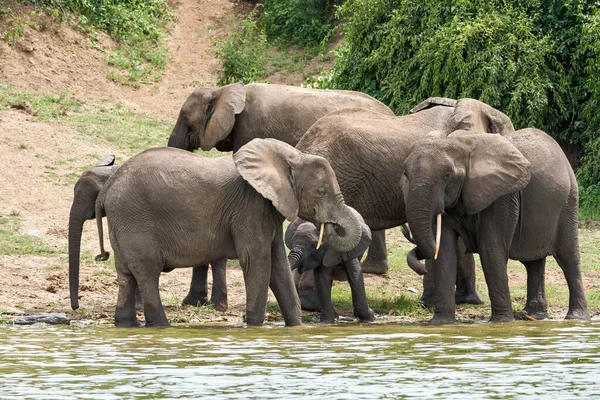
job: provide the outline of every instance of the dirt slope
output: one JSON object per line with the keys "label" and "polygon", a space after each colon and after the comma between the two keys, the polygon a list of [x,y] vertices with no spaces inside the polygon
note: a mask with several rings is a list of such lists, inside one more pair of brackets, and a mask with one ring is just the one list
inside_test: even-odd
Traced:
{"label": "dirt slope", "polygon": [[[33,122],[32,116],[22,111],[0,111],[0,156],[2,168],[0,175],[0,217],[17,216],[21,223],[19,234],[38,237],[43,244],[55,250],[56,254],[48,256],[0,255],[0,309],[18,307],[27,313],[57,311],[69,312],[66,251],[68,214],[73,196],[73,186],[66,177],[77,167],[94,162],[93,154],[115,154],[123,156],[122,151],[109,146],[91,145],[82,133],[61,124]],[[88,40],[83,34],[66,26],[54,26],[42,31],[27,27],[15,50],[0,40],[0,82],[31,92],[57,94],[66,93],[89,103],[120,104],[131,110],[145,113],[153,118],[174,122],[183,102],[195,86],[215,85],[218,61],[206,52],[210,47],[210,28],[234,6],[227,0],[182,0],[175,3],[178,23],[171,31],[169,41],[171,60],[161,82],[137,89],[112,82],[105,77],[109,68],[105,61],[105,53],[88,45]],[[82,312],[71,312],[72,316],[111,317],[116,299],[115,272],[97,263],[87,261],[82,264],[81,276]],[[162,277],[163,302],[174,305],[185,295],[192,270],[183,270]],[[232,294],[232,316],[237,318],[244,302],[241,275],[238,268],[232,267],[228,278]],[[97,239],[95,223],[89,221],[84,228],[82,250],[97,254]],[[112,46],[109,38],[101,36],[99,44],[108,47]],[[77,161],[69,162],[72,155],[77,155]]]}

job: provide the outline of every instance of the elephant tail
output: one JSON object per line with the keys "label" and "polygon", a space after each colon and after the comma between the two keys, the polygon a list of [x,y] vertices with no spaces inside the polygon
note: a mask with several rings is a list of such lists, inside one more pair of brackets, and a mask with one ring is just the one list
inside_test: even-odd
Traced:
{"label": "elephant tail", "polygon": [[109,259],[110,253],[105,250],[104,245],[104,241],[103,226],[102,219],[105,215],[103,202],[99,198],[96,202],[96,207],[95,211],[98,233],[99,245],[100,249],[100,253],[95,258],[96,261],[105,261]]}

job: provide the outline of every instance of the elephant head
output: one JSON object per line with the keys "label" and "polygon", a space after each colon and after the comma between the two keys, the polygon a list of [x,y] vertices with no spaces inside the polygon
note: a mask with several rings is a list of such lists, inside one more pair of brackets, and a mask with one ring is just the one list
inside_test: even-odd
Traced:
{"label": "elephant head", "polygon": [[200,148],[206,151],[216,146],[219,150],[226,151],[233,149],[226,141],[234,126],[236,115],[242,112],[245,106],[246,98],[246,89],[242,83],[237,83],[218,88],[198,88],[188,98],[183,105],[176,123],[168,142],[168,147],[175,147],[190,151]]}
{"label": "elephant head", "polygon": [[329,245],[337,251],[348,252],[357,246],[361,237],[361,222],[356,215],[345,203],[333,170],[327,160],[322,157],[303,153],[288,144],[275,139],[253,139],[232,156],[239,173],[257,192],[272,202],[273,206],[289,221],[293,221],[298,217],[311,222],[324,230]]}
{"label": "elephant head", "polygon": [[445,130],[446,134],[458,130],[464,130],[483,133],[496,133],[502,135],[513,134],[515,130],[511,120],[508,116],[498,110],[483,102],[470,98],[463,98],[459,100],[439,97],[432,97],[425,100],[410,110],[411,114],[419,112],[428,108],[439,106],[450,107],[454,107],[454,111],[447,122]]}
{"label": "elephant head", "polygon": [[[437,258],[441,228],[441,215],[453,209],[462,214],[473,215],[478,213],[489,206],[500,197],[523,189],[529,182],[531,175],[528,161],[507,138],[499,135],[471,134],[465,131],[457,131],[444,138],[434,132],[415,145],[405,162],[402,182],[407,218],[413,238],[424,258],[430,259]],[[432,227],[435,219],[437,228],[435,241]]]}
{"label": "elephant head", "polygon": [[[97,165],[83,172],[81,176],[75,184],[74,192],[74,196],[69,216],[68,235],[69,259],[69,281],[71,300],[71,305],[73,309],[78,309],[78,299],[77,290],[79,282],[79,266],[81,239],[84,221],[95,218],[95,203],[99,192],[106,182],[115,172],[120,166],[114,166],[115,156],[111,155],[101,160]],[[106,260],[109,254],[103,250],[103,238],[99,237],[100,243],[102,260]]]}
{"label": "elephant head", "polygon": [[285,242],[290,251],[288,258],[292,270],[298,269],[300,273],[310,269],[314,269],[322,265],[326,267],[334,266],[351,259],[361,257],[371,243],[371,231],[357,211],[350,207],[348,208],[355,214],[361,223],[361,237],[358,245],[350,251],[346,252],[339,252],[330,247],[327,242],[319,243],[319,229],[313,224],[300,218],[298,218],[289,225],[285,234]]}

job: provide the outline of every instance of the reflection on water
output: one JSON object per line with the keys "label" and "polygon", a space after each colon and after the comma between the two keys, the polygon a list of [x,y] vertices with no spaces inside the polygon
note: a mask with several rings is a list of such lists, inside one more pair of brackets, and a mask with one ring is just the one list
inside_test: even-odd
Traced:
{"label": "reflection on water", "polygon": [[202,398],[325,398],[329,399],[414,397],[419,398],[513,398],[552,396],[556,398],[591,397],[600,394],[600,321],[585,323],[549,322],[494,324],[460,324],[444,326],[408,325],[340,325],[329,327],[307,326],[300,328],[267,327],[257,328],[210,327],[204,326],[161,329],[136,329],[92,328],[88,329],[17,327],[0,328],[0,398],[172,398],[179,397]]}

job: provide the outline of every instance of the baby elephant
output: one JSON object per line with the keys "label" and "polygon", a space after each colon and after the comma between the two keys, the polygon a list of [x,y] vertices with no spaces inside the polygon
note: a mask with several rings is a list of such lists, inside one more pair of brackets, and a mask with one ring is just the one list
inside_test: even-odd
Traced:
{"label": "baby elephant", "polygon": [[346,252],[337,251],[326,242],[322,240],[322,234],[313,223],[298,218],[288,226],[285,236],[285,243],[291,250],[288,256],[288,260],[292,269],[302,273],[313,269],[318,298],[321,308],[320,323],[333,323],[336,315],[331,298],[331,291],[333,280],[348,281],[351,289],[354,315],[362,321],[374,321],[374,312],[369,308],[366,297],[362,271],[359,263],[359,259],[371,243],[371,232],[358,212],[349,207],[361,223],[361,237],[357,246],[351,250]]}

